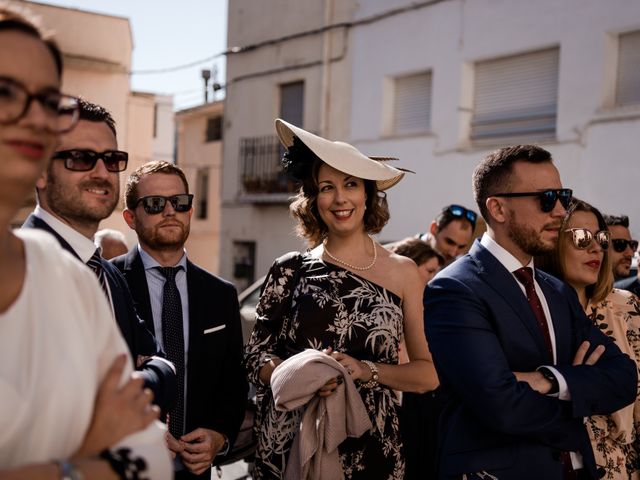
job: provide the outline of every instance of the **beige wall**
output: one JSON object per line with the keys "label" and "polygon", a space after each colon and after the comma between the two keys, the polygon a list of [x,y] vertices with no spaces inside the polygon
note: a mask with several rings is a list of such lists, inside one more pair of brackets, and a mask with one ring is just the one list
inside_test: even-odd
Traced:
{"label": "beige wall", "polygon": [[205,137],[208,117],[223,115],[223,102],[215,102],[176,113],[177,143],[177,163],[184,171],[189,183],[191,193],[197,193],[197,172],[204,169],[208,170],[208,196],[207,219],[197,219],[199,198],[194,199],[194,214],[191,221],[191,229],[189,239],[186,246],[190,260],[214,274],[219,274],[219,253],[221,209],[220,195],[221,181],[222,141],[205,142]]}

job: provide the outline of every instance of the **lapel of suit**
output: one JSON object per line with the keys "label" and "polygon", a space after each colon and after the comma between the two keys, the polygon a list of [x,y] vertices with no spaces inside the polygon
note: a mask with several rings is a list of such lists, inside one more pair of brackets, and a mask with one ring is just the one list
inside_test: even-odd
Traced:
{"label": "lapel of suit", "polygon": [[132,295],[136,302],[136,308],[139,316],[143,319],[148,330],[155,336],[155,331],[147,280],[144,267],[138,251],[138,247],[136,246],[126,254],[124,264],[123,272],[128,284]]}
{"label": "lapel of suit", "polygon": [[485,248],[481,245],[479,241],[475,242],[469,254],[476,262],[479,277],[497,293],[511,308],[517,317],[523,324],[534,339],[540,350],[548,356],[548,350],[544,338],[531,307],[513,275]]}
{"label": "lapel of suit", "polygon": [[192,354],[196,354],[199,350],[201,342],[203,328],[200,324],[200,304],[197,285],[198,285],[197,273],[192,263],[187,259],[187,282],[188,300],[189,304],[188,309],[189,321],[189,358]]}
{"label": "lapel of suit", "polygon": [[[563,294],[559,291],[548,281],[548,277],[540,272],[536,268],[536,279],[542,290],[548,305],[552,318],[547,320],[552,323],[555,337],[557,363],[570,363],[572,359],[572,323],[570,317],[562,313],[568,312],[567,302]],[[556,312],[554,316],[551,312]]]}
{"label": "lapel of suit", "polygon": [[52,234],[58,241],[62,248],[66,250],[76,257],[76,258],[84,264],[76,252],[66,240],[55,230],[47,223],[43,220],[33,214],[30,214],[22,226],[24,228],[35,228],[43,230],[48,232]]}

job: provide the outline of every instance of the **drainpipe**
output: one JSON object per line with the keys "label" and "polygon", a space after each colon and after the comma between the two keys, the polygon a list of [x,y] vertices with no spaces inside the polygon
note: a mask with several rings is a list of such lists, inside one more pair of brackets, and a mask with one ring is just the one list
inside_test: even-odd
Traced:
{"label": "drainpipe", "polygon": [[[321,90],[320,121],[320,135],[326,138],[331,138],[329,130],[331,91],[331,65],[332,39],[333,31],[330,29],[323,33],[322,85]],[[333,20],[334,0],[325,0],[324,19],[324,25],[331,25]]]}

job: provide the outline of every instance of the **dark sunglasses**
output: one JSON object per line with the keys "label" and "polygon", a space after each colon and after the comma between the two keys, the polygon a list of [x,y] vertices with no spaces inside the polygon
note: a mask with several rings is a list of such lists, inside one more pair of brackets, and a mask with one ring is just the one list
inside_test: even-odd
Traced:
{"label": "dark sunglasses", "polygon": [[611,241],[614,251],[618,253],[623,253],[629,246],[634,252],[638,249],[639,242],[636,240],[616,239],[612,239]]}
{"label": "dark sunglasses", "polygon": [[569,206],[573,193],[571,189],[551,189],[535,192],[500,193],[490,196],[499,197],[504,197],[508,198],[517,197],[536,197],[539,199],[541,211],[546,213],[551,212],[554,208],[558,199],[566,211]]}
{"label": "dark sunglasses", "polygon": [[607,250],[610,243],[610,232],[606,230],[600,230],[594,234],[589,230],[585,228],[574,228],[563,231],[566,233],[572,233],[572,241],[575,248],[583,250],[588,248],[591,244],[594,238],[603,250]]}
{"label": "dark sunglasses", "polygon": [[89,171],[93,169],[99,158],[103,160],[105,167],[109,172],[121,172],[126,169],[128,161],[128,152],[113,150],[108,150],[101,153],[89,150],[72,149],[74,150],[67,150],[54,153],[52,159],[59,159],[64,160],[64,164],[66,169],[79,172]]}
{"label": "dark sunglasses", "polygon": [[192,208],[193,194],[179,194],[173,196],[167,197],[156,195],[142,197],[136,202],[136,206],[141,203],[145,212],[150,215],[158,214],[163,212],[168,200],[176,212],[187,212]]}
{"label": "dark sunglasses", "polygon": [[475,229],[477,217],[477,214],[473,211],[465,208],[465,207],[458,205],[450,205],[444,210],[449,213],[454,217],[465,218],[471,223],[473,228]]}

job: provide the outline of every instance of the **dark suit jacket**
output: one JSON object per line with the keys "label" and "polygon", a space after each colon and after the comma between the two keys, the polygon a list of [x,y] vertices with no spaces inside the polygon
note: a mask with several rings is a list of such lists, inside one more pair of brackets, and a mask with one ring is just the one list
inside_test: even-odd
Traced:
{"label": "dark suit jacket", "polygon": [[[424,299],[425,325],[430,348],[446,399],[439,430],[439,478],[451,478],[466,473],[486,471],[503,480],[546,479],[563,479],[559,451],[579,451],[583,457],[585,469],[595,479],[598,475],[583,418],[595,414],[608,414],[634,401],[636,390],[636,366],[614,343],[597,329],[584,314],[573,288],[536,269],[536,279],[543,291],[552,316],[555,333],[557,360],[555,367],[565,377],[571,396],[570,402],[537,393],[524,382],[517,382],[512,372],[531,372],[548,363],[548,351],[532,310],[517,282],[492,254],[476,241],[469,253],[441,272],[426,288]],[[582,340],[590,341],[593,349],[598,344],[606,344],[606,351],[594,366],[571,366],[575,353]]]}
{"label": "dark suit jacket", "polygon": [[637,276],[632,277],[623,279],[616,282],[614,286],[619,289],[626,290],[634,294],[640,298],[640,282]]}
{"label": "dark suit jacket", "polygon": [[[244,416],[248,387],[242,365],[243,345],[237,293],[233,285],[205,271],[187,260],[187,282],[189,309],[189,338],[187,366],[186,432],[202,427],[225,434],[233,444]],[[146,276],[138,248],[134,247],[129,253],[111,260],[126,277],[138,310],[147,322],[147,327],[154,331],[153,319]]]}
{"label": "dark suit jacket", "polygon": [[[124,339],[135,362],[139,355],[144,356],[164,356],[164,354],[143,321],[139,318],[135,310],[133,299],[126,282],[120,271],[109,262],[103,259],[102,264],[110,289],[115,318]],[[152,358],[143,364],[139,369],[145,381],[145,386],[154,392],[154,401],[163,411],[172,405],[175,399],[175,373],[166,361]],[[78,260],[82,261],[67,241],[42,219],[32,214],[25,221],[22,228],[36,228],[44,230],[52,234],[56,237],[63,248],[73,254]]]}

